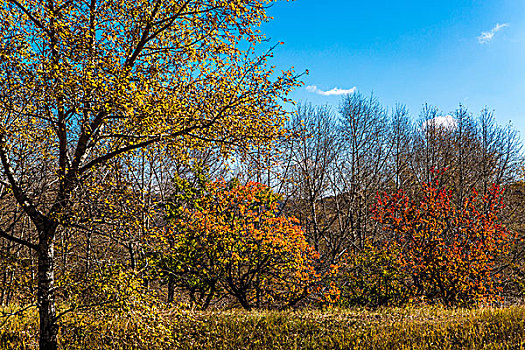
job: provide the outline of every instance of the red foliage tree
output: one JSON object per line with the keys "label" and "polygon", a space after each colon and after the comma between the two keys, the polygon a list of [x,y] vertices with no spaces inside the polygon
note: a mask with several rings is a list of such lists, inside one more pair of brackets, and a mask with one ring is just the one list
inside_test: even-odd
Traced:
{"label": "red foliage tree", "polygon": [[409,198],[402,190],[390,195],[378,195],[378,200],[373,209],[373,218],[383,225],[383,230],[389,233],[387,248],[398,253],[402,268],[411,277],[415,294],[432,300],[439,299],[446,305],[454,305],[496,301],[501,288],[499,275],[495,270],[497,258],[507,253],[512,239],[510,232],[502,225],[498,217],[503,206],[502,199],[503,190],[494,184],[483,197],[474,189],[459,208],[451,203],[451,191],[440,187],[437,180],[432,183],[423,183],[420,188],[420,199]]}

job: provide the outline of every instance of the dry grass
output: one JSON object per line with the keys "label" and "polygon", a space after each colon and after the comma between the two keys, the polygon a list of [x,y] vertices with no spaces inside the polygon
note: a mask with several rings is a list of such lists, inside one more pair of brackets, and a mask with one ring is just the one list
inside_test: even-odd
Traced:
{"label": "dry grass", "polygon": [[[173,311],[154,310],[150,313],[138,312],[105,313],[85,314],[77,313],[68,315],[62,322],[60,341],[62,349],[245,349],[425,349],[525,349],[525,307],[516,306],[502,309],[483,308],[479,309],[458,309],[448,310],[436,307],[392,308],[373,311],[360,309],[301,310],[288,312],[260,311],[247,312],[241,311],[213,312]],[[0,349],[33,349],[36,345],[36,314],[33,310],[23,315],[11,317],[0,330]]]}

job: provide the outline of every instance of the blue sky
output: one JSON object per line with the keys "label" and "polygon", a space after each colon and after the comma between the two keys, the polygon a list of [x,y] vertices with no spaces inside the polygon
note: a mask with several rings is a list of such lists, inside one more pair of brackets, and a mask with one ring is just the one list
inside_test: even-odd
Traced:
{"label": "blue sky", "polygon": [[297,72],[309,71],[309,75],[303,77],[305,86],[296,90],[291,96],[297,101],[338,106],[342,96],[321,94],[336,88],[347,90],[354,88],[367,95],[373,92],[385,106],[392,107],[398,102],[406,105],[415,119],[424,103],[438,106],[445,115],[455,110],[460,103],[476,114],[485,106],[494,109],[497,122],[503,124],[512,123],[525,139],[525,1],[467,1],[463,0],[421,1],[393,1],[297,0],[292,2],[278,1],[267,12],[275,18],[261,29],[273,43],[280,41],[286,43],[277,48],[273,62],[280,70],[294,65]]}

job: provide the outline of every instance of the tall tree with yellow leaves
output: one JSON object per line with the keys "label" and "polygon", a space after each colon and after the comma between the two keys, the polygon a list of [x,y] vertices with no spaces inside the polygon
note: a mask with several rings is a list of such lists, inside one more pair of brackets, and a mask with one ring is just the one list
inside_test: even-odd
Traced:
{"label": "tall tree with yellow leaves", "polygon": [[38,303],[40,318],[40,349],[56,349],[58,327],[55,305],[54,247],[57,233],[75,225],[75,199],[83,184],[89,182],[90,176],[108,161],[134,150],[158,145],[180,147],[205,147],[211,143],[227,146],[278,136],[285,114],[278,102],[297,84],[295,73],[287,71],[275,78],[266,61],[272,52],[258,57],[254,50],[264,37],[255,29],[268,19],[264,9],[274,0],[139,0],[131,1],[109,0],[0,0],[0,155],[3,185],[33,224],[34,235],[22,238],[0,227],[0,236],[29,248],[38,258]]}

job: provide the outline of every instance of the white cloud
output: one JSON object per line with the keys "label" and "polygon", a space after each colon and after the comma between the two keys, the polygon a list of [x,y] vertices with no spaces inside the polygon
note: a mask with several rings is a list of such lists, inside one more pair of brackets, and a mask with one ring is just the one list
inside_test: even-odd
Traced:
{"label": "white cloud", "polygon": [[439,116],[428,120],[424,122],[423,121],[422,128],[423,130],[427,129],[427,127],[431,126],[431,127],[443,129],[448,130],[454,130],[457,126],[457,121],[450,115],[446,115],[444,116]]}
{"label": "white cloud", "polygon": [[494,37],[496,33],[504,28],[509,26],[509,24],[507,23],[499,24],[498,22],[491,30],[487,32],[482,32],[480,36],[478,38],[479,43],[484,44],[490,42]]}
{"label": "white cloud", "polygon": [[356,87],[352,87],[351,89],[343,89],[337,88],[337,87],[327,91],[320,90],[316,85],[306,86],[306,90],[310,92],[325,96],[331,96],[342,95],[351,94],[355,92],[356,91]]}

